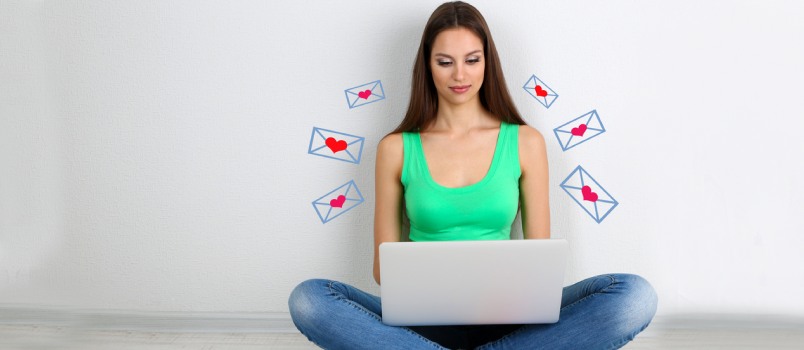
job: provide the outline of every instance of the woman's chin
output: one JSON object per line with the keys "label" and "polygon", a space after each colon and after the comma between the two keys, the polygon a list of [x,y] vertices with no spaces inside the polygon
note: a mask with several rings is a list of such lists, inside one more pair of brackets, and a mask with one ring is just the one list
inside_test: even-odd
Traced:
{"label": "woman's chin", "polygon": [[476,102],[476,99],[479,103],[478,94],[463,93],[465,94],[451,94],[447,96],[442,96],[439,103],[446,105],[456,107],[467,105],[470,105]]}

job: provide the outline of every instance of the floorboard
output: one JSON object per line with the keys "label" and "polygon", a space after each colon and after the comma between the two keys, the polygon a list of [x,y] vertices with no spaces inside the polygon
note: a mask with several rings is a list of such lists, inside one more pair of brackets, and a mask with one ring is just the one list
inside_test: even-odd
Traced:
{"label": "floorboard", "polygon": [[[71,350],[243,350],[270,349],[305,350],[318,348],[299,333],[255,332],[249,329],[242,332],[165,332],[136,330],[84,329],[54,325],[0,324],[0,350],[60,349]],[[667,349],[804,349],[804,328],[797,323],[773,324],[734,322],[719,323],[711,320],[691,320],[669,319],[654,323],[623,348],[628,350]]]}

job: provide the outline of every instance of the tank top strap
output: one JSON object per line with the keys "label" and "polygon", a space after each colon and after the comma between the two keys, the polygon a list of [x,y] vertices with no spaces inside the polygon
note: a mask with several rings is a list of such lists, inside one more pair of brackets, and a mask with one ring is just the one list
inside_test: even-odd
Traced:
{"label": "tank top strap", "polygon": [[503,122],[501,125],[501,133],[500,137],[504,137],[502,144],[503,149],[501,153],[501,162],[498,166],[518,178],[521,174],[521,170],[519,158],[518,140],[519,128],[519,124],[511,124]]}
{"label": "tank top strap", "polygon": [[418,132],[402,132],[403,144],[403,164],[400,179],[401,183],[406,186],[412,176],[416,176],[417,171],[415,170],[420,168],[419,161],[420,155],[423,154],[418,139],[419,135]]}

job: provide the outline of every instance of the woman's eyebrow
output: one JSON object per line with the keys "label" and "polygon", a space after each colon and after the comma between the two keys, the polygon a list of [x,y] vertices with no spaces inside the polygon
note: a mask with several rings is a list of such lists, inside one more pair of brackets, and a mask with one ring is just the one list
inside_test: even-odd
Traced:
{"label": "woman's eyebrow", "polygon": [[[444,53],[435,53],[434,56],[440,56],[448,58],[453,59],[453,57]],[[482,50],[478,49],[479,50],[475,50],[466,54],[465,56],[469,56],[478,53],[482,53]]]}

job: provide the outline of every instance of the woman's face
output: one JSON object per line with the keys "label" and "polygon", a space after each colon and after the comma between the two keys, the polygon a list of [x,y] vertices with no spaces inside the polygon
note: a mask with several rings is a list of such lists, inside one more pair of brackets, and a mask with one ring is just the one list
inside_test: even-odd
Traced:
{"label": "woman's face", "polygon": [[478,93],[483,83],[485,66],[482,40],[469,29],[460,27],[443,31],[436,36],[431,51],[430,66],[434,82],[439,98],[439,102],[455,105],[460,105],[478,99]]}

